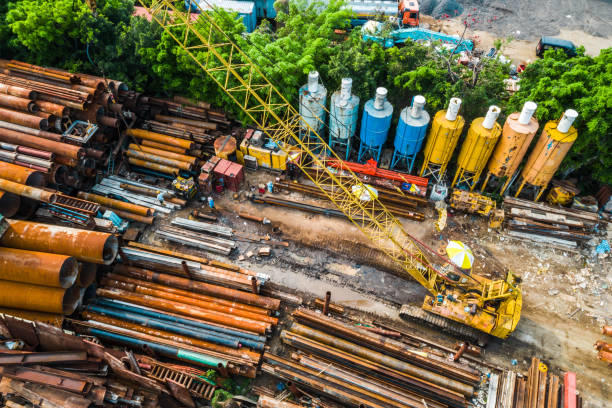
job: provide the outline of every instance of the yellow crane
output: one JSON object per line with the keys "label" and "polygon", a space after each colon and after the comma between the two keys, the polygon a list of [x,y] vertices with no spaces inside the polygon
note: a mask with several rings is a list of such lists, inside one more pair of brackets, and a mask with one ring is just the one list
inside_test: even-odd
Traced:
{"label": "yellow crane", "polygon": [[[294,162],[310,180],[368,237],[375,246],[393,260],[404,276],[414,278],[432,294],[425,298],[421,309],[406,305],[402,307],[402,315],[423,319],[451,329],[451,320],[473,328],[500,338],[506,338],[515,328],[520,318],[522,299],[517,277],[508,271],[504,280],[493,280],[474,275],[466,275],[447,260],[407,233],[401,222],[390,213],[379,200],[362,201],[351,191],[354,185],[362,190],[366,188],[356,175],[348,170],[341,178],[325,166],[326,157],[320,152],[327,152],[330,158],[340,160],[327,144],[266,77],[259,68],[216,23],[211,12],[201,11],[197,17],[185,9],[183,0],[153,0],[149,2],[140,1],[152,17],[193,61],[237,104],[253,123],[291,157],[297,151],[301,151],[301,160]],[[423,309],[434,314],[423,313]]]}

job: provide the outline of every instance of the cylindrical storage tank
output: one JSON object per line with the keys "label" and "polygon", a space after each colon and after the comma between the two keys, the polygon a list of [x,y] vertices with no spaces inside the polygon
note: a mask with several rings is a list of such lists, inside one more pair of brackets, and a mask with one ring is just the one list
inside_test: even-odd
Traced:
{"label": "cylindrical storage tank", "polygon": [[518,196],[526,183],[540,189],[535,199],[537,201],[545,189],[578,136],[578,131],[571,125],[578,115],[574,109],[567,109],[560,121],[549,121],[545,126],[533,150],[528,158],[524,168],[521,174],[521,184],[515,195]]}
{"label": "cylindrical storage tank", "polygon": [[343,78],[340,90],[333,93],[331,100],[329,124],[329,133],[330,146],[333,150],[337,146],[345,148],[347,161],[350,151],[351,140],[355,135],[358,117],[359,98],[351,93],[352,83],[352,78]]}
{"label": "cylindrical storage tank", "polygon": [[434,117],[424,150],[424,162],[420,174],[423,177],[432,176],[437,183],[441,182],[453,153],[464,126],[465,121],[458,113],[461,103],[461,99],[457,98],[451,98],[447,110],[437,112]]}
{"label": "cylindrical storage tank", "polygon": [[488,163],[488,174],[482,189],[484,189],[491,174],[499,178],[508,177],[505,183],[499,192],[503,194],[527,151],[538,129],[539,125],[537,120],[533,115],[538,106],[533,102],[529,101],[525,103],[521,112],[515,112],[508,116],[502,130],[502,135],[499,140]]}
{"label": "cylindrical storage tank", "polygon": [[386,98],[388,91],[383,87],[377,88],[375,97],[366,102],[362,116],[360,135],[360,146],[358,159],[361,163],[367,156],[370,156],[378,162],[380,158],[380,153],[384,144],[386,141],[391,122],[393,112],[393,108]]}
{"label": "cylindrical storage tank", "polygon": [[308,83],[299,89],[299,112],[302,117],[302,134],[306,135],[310,135],[311,129],[320,134],[325,122],[325,111],[327,92],[326,88],[319,82],[319,73],[316,71],[311,71],[308,76]]}
{"label": "cylindrical storage tank", "polygon": [[395,150],[390,168],[394,168],[404,162],[409,172],[411,172],[416,155],[420,150],[426,135],[427,127],[430,121],[430,116],[424,109],[425,99],[422,95],[418,95],[413,98],[412,106],[405,108],[401,111],[396,131],[394,142]]}
{"label": "cylindrical storage tank", "polygon": [[470,127],[466,138],[462,145],[457,162],[457,170],[452,185],[458,184],[465,184],[471,191],[474,188],[501,134],[502,128],[496,121],[501,109],[496,106],[491,106],[486,116],[474,119]]}

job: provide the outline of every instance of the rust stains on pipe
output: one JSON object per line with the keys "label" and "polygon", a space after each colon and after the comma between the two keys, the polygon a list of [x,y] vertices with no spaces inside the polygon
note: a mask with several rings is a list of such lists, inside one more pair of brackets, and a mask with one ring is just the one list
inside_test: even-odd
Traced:
{"label": "rust stains on pipe", "polygon": [[8,248],[0,248],[0,279],[46,286],[62,288],[67,288],[71,286],[75,283],[77,276],[77,263],[76,259],[70,256]]}
{"label": "rust stains on pipe", "polygon": [[41,172],[6,162],[0,162],[0,178],[23,184],[30,186],[39,187],[46,186],[45,175]]}
{"label": "rust stains on pipe", "polygon": [[60,98],[52,96],[45,94],[40,94],[37,100],[40,100],[50,102],[61,105],[67,106],[67,107],[81,111],[85,111],[87,106],[87,102],[78,102]]}
{"label": "rust stains on pipe", "polygon": [[79,298],[79,291],[73,287],[67,289],[50,287],[10,281],[0,280],[0,306],[4,307],[44,312],[58,314],[71,314],[76,309]]}
{"label": "rust stains on pipe", "polygon": [[138,294],[118,289],[98,289],[96,292],[98,296],[118,300],[125,301],[139,305],[176,313],[214,323],[225,325],[230,327],[242,329],[259,334],[265,334],[269,332],[271,328],[268,323],[230,315],[177,302],[151,296]]}
{"label": "rust stains on pipe", "polygon": [[5,84],[0,84],[0,94],[10,95],[18,97],[32,100],[36,99],[38,95],[35,91],[17,86],[13,86]]}
{"label": "rust stains on pipe", "polygon": [[85,153],[82,147],[59,142],[19,132],[4,128],[0,128],[0,141],[6,142],[52,152],[60,156],[65,156],[74,159],[79,159],[83,157]]}
{"label": "rust stains on pipe", "polygon": [[40,137],[45,139],[52,140],[59,142],[63,140],[62,135],[38,129],[33,129],[29,127],[23,126],[8,122],[4,121],[0,121],[0,128],[7,129],[31,135]]}
{"label": "rust stains on pipe", "polygon": [[149,140],[155,142],[188,150],[193,148],[194,143],[188,140],[173,137],[162,134],[149,131],[141,129],[129,129],[126,131],[128,135],[141,139]]}
{"label": "rust stains on pipe", "polygon": [[0,108],[0,120],[6,121],[20,125],[45,130],[49,128],[49,123],[47,119],[25,113],[3,108]]}
{"label": "rust stains on pipe", "polygon": [[29,198],[31,199],[48,203],[54,203],[57,198],[56,194],[39,188],[33,187],[18,183],[8,180],[0,178],[0,190],[13,193],[23,197]]}
{"label": "rust stains on pipe", "polygon": [[69,108],[65,106],[51,102],[45,101],[36,101],[36,105],[40,108],[41,111],[52,114],[59,117],[67,117],[69,113]]}
{"label": "rust stains on pipe", "polygon": [[177,176],[179,173],[179,169],[166,166],[160,164],[142,160],[131,157],[128,160],[129,163],[133,165],[153,170],[163,173]]}
{"label": "rust stains on pipe", "polygon": [[110,264],[115,260],[118,249],[118,238],[111,234],[101,232],[84,230],[60,226],[43,224],[34,222],[13,220],[8,219],[10,227],[0,239],[0,245],[13,248],[74,256],[77,260],[102,264]]}
{"label": "rust stains on pipe", "polygon": [[139,145],[133,143],[128,146],[129,149],[140,152],[150,153],[155,155],[160,156],[179,161],[186,162],[190,164],[195,165],[197,158],[192,156],[185,155],[172,152],[160,149],[156,149],[151,147]]}
{"label": "rust stains on pipe", "polygon": [[122,265],[120,269],[116,268],[114,271],[133,278],[153,282],[194,292],[239,302],[272,310],[278,310],[280,306],[280,300],[237,290],[180,277],[151,271],[146,269],[139,268]]}
{"label": "rust stains on pipe", "polygon": [[162,143],[155,142],[150,140],[142,140],[142,141],[141,145],[170,152],[172,152],[182,154],[186,153],[187,149],[182,148],[173,146],[166,145]]}
{"label": "rust stains on pipe", "polygon": [[0,106],[8,108],[32,113],[38,111],[39,107],[30,99],[9,95],[4,94],[0,93]]}
{"label": "rust stains on pipe", "polygon": [[125,211],[140,215],[146,217],[152,215],[154,210],[150,208],[106,197],[91,193],[79,192],[77,196],[80,198],[98,203],[107,207],[114,208]]}
{"label": "rust stains on pipe", "polygon": [[3,314],[18,317],[23,319],[45,323],[57,327],[62,327],[64,319],[64,315],[60,314],[48,313],[17,309],[0,307],[0,314]]}
{"label": "rust stains on pipe", "polygon": [[128,149],[126,153],[128,157],[137,159],[166,166],[168,167],[177,168],[188,171],[191,169],[192,165],[189,163],[182,161],[176,160],[161,156],[158,156],[148,152],[137,151],[132,149]]}

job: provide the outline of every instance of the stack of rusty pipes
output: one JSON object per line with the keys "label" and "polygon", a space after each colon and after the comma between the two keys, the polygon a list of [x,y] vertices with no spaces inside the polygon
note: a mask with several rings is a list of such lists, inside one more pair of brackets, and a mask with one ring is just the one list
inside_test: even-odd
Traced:
{"label": "stack of rusty pipes", "polygon": [[92,284],[96,276],[96,264],[111,264],[117,255],[118,247],[117,238],[110,234],[31,222],[8,219],[9,228],[0,238],[0,309],[2,313],[54,323],[61,323],[63,315],[72,314],[80,302],[86,288]]}
{"label": "stack of rusty pipes", "polygon": [[[269,354],[264,355],[264,371],[295,383],[348,405],[358,407],[364,404],[368,406],[394,407],[421,407],[424,399],[428,406],[466,407],[480,379],[480,372],[463,365],[440,359],[397,341],[307,309],[298,309],[293,316],[297,322],[281,333],[282,342],[312,356],[297,353],[293,356],[295,361],[284,360]],[[311,381],[318,372],[325,372],[326,376],[318,376],[316,386]]]}
{"label": "stack of rusty pipes", "polygon": [[154,219],[155,210],[151,208],[111,198],[96,194],[83,192],[79,192],[77,196],[82,199],[94,202],[101,205],[101,210],[105,211],[110,210],[120,217],[139,222],[151,225]]}
{"label": "stack of rusty pipes", "polygon": [[[0,161],[0,180],[5,184],[5,188],[0,187],[0,212],[6,217],[12,217],[16,215],[26,218],[31,216],[36,210],[40,201],[46,200],[50,201],[54,200],[54,196],[43,190],[46,185],[46,178],[44,173],[24,167]],[[32,198],[33,193],[36,198]]]}

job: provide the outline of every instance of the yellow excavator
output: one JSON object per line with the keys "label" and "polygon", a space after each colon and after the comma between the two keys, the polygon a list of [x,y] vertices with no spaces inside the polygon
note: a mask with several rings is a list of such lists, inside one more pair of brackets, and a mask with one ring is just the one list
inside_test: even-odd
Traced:
{"label": "yellow excavator", "polygon": [[[341,177],[325,165],[326,158],[340,160],[324,140],[273,85],[257,66],[215,22],[213,7],[207,12],[200,10],[199,17],[193,20],[191,10],[185,10],[183,0],[139,0],[152,17],[193,61],[237,104],[256,126],[286,152],[301,150],[302,161],[294,163],[312,183],[368,237],[376,247],[393,260],[402,276],[414,278],[432,294],[426,297],[421,308],[404,305],[400,313],[403,317],[422,320],[475,340],[482,337],[478,334],[486,333],[501,338],[507,338],[516,327],[520,318],[522,298],[518,277],[508,271],[503,279],[491,280],[481,276],[469,275],[458,269],[445,257],[432,250],[408,233],[400,221],[391,214],[379,200],[361,201],[352,191],[355,185],[362,190],[366,188],[357,176],[348,169]],[[319,152],[329,152],[326,157]]]}

